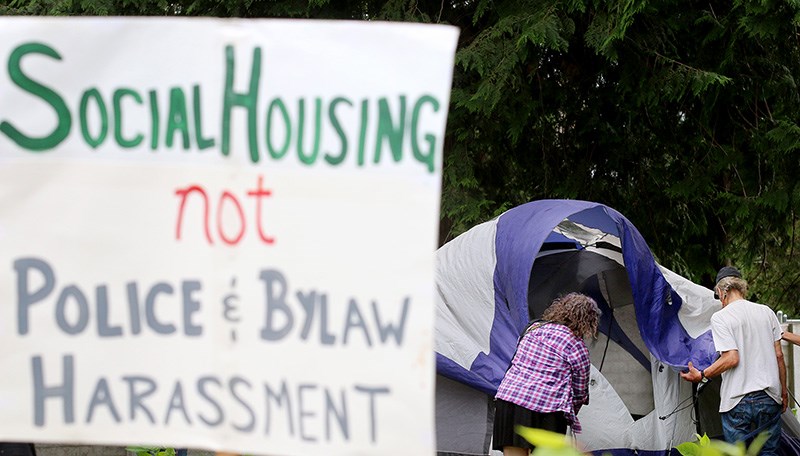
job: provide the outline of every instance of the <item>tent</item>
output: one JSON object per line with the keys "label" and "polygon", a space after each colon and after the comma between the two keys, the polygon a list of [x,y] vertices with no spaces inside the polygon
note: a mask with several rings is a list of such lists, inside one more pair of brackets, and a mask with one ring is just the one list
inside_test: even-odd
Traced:
{"label": "tent", "polygon": [[[679,443],[692,440],[698,431],[722,438],[718,412],[718,384],[707,388],[695,395],[695,386],[679,378],[679,370],[685,370],[689,360],[700,368],[708,367],[716,357],[710,332],[710,316],[721,307],[710,291],[658,265],[638,230],[622,214],[602,204],[573,200],[542,200],[521,205],[473,228],[439,248],[436,255],[436,284],[437,290],[435,347],[437,362],[436,419],[439,454],[489,454],[493,411],[492,398],[512,358],[518,337],[530,320],[538,317],[555,297],[575,290],[594,297],[603,312],[597,339],[589,342],[591,360],[590,403],[578,413],[585,432],[576,437],[581,448],[601,454],[664,454]],[[788,411],[783,417],[787,443],[798,434],[798,422]]]}

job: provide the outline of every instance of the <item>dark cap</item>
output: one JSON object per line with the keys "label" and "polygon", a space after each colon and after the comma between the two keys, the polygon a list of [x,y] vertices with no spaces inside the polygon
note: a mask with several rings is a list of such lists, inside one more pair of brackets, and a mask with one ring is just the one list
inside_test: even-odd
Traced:
{"label": "dark cap", "polygon": [[740,272],[737,268],[730,266],[725,266],[720,269],[717,274],[716,277],[715,285],[720,282],[723,278],[732,277],[741,278],[742,276]]}

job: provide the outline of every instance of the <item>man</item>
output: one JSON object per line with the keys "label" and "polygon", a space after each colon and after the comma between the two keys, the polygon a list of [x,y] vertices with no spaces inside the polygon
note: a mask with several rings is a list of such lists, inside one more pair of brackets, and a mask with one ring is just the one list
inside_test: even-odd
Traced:
{"label": "man", "polygon": [[762,448],[761,455],[777,455],[780,437],[780,414],[787,409],[788,393],[786,385],[786,370],[780,345],[781,331],[776,315],[769,307],[746,300],[747,283],[736,268],[727,266],[720,269],[716,277],[715,296],[723,305],[710,319],[715,348],[721,355],[712,365],[701,371],[688,362],[688,371],[680,374],[685,380],[697,383],[722,375],[720,394],[720,411],[725,440],[731,443],[744,440],[764,431],[770,432],[769,438]]}

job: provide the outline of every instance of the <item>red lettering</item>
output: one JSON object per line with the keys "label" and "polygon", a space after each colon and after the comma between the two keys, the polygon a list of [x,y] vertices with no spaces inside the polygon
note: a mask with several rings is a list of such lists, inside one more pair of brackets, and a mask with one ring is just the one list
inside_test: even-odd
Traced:
{"label": "red lettering", "polygon": [[264,232],[262,225],[262,209],[261,202],[262,198],[271,196],[272,192],[269,190],[263,188],[263,177],[259,175],[258,182],[258,187],[254,190],[248,191],[247,195],[255,198],[256,202],[256,220],[258,235],[262,241],[268,244],[274,244],[274,238],[266,235]]}
{"label": "red lettering", "polygon": [[[241,205],[236,197],[227,190],[222,193],[219,202],[219,208],[217,214],[218,229],[220,236],[227,245],[236,245],[241,240],[245,233],[246,225],[245,216]],[[238,213],[240,224],[240,229],[238,234],[235,238],[231,239],[226,236],[223,229],[223,206],[226,199],[233,202]]]}
{"label": "red lettering", "polygon": [[205,220],[204,225],[206,237],[209,244],[213,244],[209,227],[209,204],[208,197],[204,189],[197,185],[193,185],[185,189],[179,189],[175,192],[181,199],[176,228],[176,239],[180,241],[181,235],[185,205],[189,194],[193,192],[198,192],[202,195],[204,203],[204,218]]}
{"label": "red lettering", "polygon": [[[230,245],[238,245],[246,235],[248,223],[248,218],[244,208],[234,192],[226,189],[221,192],[216,206],[216,233],[223,243]],[[199,185],[191,185],[184,188],[179,188],[175,192],[179,199],[175,236],[176,240],[181,240],[183,232],[185,213],[190,194],[196,193],[202,196],[203,212],[201,223],[203,227],[206,239],[209,245],[214,243],[211,232],[210,216],[212,209],[206,189]],[[264,210],[262,202],[272,195],[272,191],[263,185],[263,177],[259,175],[256,188],[245,191],[245,196],[255,199],[255,220],[256,234],[261,242],[269,245],[274,244],[275,238],[267,234],[263,221]],[[223,212],[226,207],[232,207],[238,217],[239,225],[235,233],[227,233],[223,223],[224,217]]]}

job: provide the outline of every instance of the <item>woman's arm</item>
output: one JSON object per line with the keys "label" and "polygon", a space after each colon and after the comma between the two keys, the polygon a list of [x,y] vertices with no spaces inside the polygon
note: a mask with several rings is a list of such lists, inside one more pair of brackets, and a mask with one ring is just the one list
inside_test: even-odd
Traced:
{"label": "woman's arm", "polygon": [[589,381],[591,365],[588,350],[582,342],[575,351],[567,358],[570,364],[573,401],[574,411],[577,414],[582,405],[588,405],[589,401]]}

